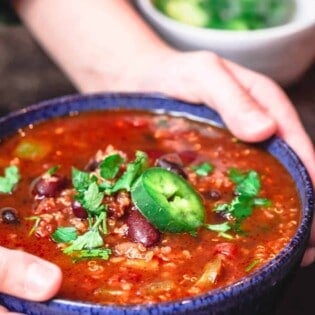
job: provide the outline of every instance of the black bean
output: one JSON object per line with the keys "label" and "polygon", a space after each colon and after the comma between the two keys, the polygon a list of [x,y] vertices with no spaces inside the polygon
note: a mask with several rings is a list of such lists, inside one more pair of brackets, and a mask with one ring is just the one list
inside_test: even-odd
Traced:
{"label": "black bean", "polygon": [[78,218],[82,219],[86,219],[88,216],[88,214],[85,208],[83,207],[82,206],[80,202],[75,200],[74,202],[73,200],[72,206],[73,214]]}
{"label": "black bean", "polygon": [[147,220],[138,210],[132,210],[128,215],[126,222],[128,227],[128,236],[130,240],[134,242],[138,242],[142,243],[145,247],[149,247],[154,245],[158,243],[160,238],[160,232],[149,222]]}
{"label": "black bean", "polygon": [[165,155],[156,160],[156,166],[166,169],[181,176],[186,179],[188,178],[187,174],[186,174],[182,165],[178,162],[172,161],[168,155]]}
{"label": "black bean", "polygon": [[56,197],[62,190],[66,188],[68,181],[66,177],[64,176],[59,175],[55,174],[55,175],[44,177],[39,178],[34,185],[33,194],[46,197]]}
{"label": "black bean", "polygon": [[10,207],[7,207],[0,209],[0,221],[7,224],[16,224],[20,223],[20,221],[18,217],[16,209]]}

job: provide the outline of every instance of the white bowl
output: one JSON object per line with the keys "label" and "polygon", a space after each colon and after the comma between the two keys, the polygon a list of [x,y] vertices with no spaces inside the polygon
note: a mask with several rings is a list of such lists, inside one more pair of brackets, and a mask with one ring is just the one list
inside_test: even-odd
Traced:
{"label": "white bowl", "polygon": [[176,21],[168,17],[156,9],[150,0],[135,0],[140,11],[147,20],[160,35],[173,46],[181,50],[210,50],[226,58],[259,72],[266,74],[283,85],[287,85],[295,81],[304,73],[314,60],[315,52],[315,0],[295,0],[295,11],[290,21],[283,25],[275,27],[251,31],[220,30],[200,28],[184,24]]}

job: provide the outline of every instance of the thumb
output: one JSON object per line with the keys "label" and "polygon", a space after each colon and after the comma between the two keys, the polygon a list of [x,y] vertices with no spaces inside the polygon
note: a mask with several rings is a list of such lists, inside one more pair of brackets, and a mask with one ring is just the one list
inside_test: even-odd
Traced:
{"label": "thumb", "polygon": [[57,292],[61,284],[62,277],[61,270],[53,264],[30,254],[20,251],[7,249],[0,246],[0,292],[35,301],[39,301],[46,300],[54,296]]}

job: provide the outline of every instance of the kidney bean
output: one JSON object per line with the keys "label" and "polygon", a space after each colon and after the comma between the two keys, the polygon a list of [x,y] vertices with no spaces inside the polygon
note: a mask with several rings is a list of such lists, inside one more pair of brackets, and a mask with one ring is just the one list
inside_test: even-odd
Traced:
{"label": "kidney bean", "polygon": [[145,247],[149,247],[157,244],[160,238],[160,232],[149,222],[147,220],[138,210],[131,210],[128,216],[126,221],[128,228],[128,236],[130,240],[134,242],[138,242],[142,243]]}
{"label": "kidney bean", "polygon": [[1,209],[0,210],[0,221],[7,224],[16,224],[20,223],[16,209],[9,207],[5,207]]}
{"label": "kidney bean", "polygon": [[84,170],[88,172],[92,172],[96,170],[98,168],[99,164],[99,162],[94,159],[91,159],[84,168]]}
{"label": "kidney bean", "polygon": [[156,166],[166,169],[181,176],[186,179],[188,178],[187,174],[186,174],[178,156],[178,160],[176,163],[174,160],[173,155],[165,155],[156,160]]}
{"label": "kidney bean", "polygon": [[58,195],[62,190],[66,188],[68,181],[66,177],[65,176],[57,175],[56,174],[48,177],[42,177],[37,180],[34,186],[33,190],[33,194],[46,197],[54,197]]}
{"label": "kidney bean", "polygon": [[88,214],[85,208],[83,207],[79,201],[76,200],[72,202],[72,206],[73,214],[78,218],[82,219],[86,219],[88,216]]}

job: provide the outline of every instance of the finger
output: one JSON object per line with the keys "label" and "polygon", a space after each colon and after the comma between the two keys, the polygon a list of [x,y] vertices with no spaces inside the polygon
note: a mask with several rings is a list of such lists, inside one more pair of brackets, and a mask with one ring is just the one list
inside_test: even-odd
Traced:
{"label": "finger", "polygon": [[60,286],[62,277],[61,271],[58,267],[51,263],[24,252],[12,250],[0,247],[0,292],[1,292],[30,300],[39,301],[46,300],[54,296],[57,292]]}
{"label": "finger", "polygon": [[205,97],[202,101],[209,104],[217,110],[232,133],[237,137],[245,141],[261,141],[271,136],[276,130],[276,125],[271,116],[266,113],[261,105],[237,79],[225,65],[222,59],[219,58],[211,64],[211,72],[205,66],[203,71],[198,74],[202,81],[202,89],[209,92]]}

